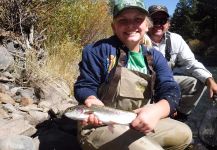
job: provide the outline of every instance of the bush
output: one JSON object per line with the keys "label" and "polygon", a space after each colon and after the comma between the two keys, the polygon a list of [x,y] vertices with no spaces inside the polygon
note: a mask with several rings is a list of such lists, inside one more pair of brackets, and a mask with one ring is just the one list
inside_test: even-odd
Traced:
{"label": "bush", "polygon": [[106,0],[72,0],[68,1],[64,0],[56,4],[57,5],[45,14],[41,14],[41,20],[45,20],[40,26],[42,27],[47,26],[47,39],[46,43],[49,54],[47,64],[46,62],[45,70],[48,70],[52,75],[56,76],[60,76],[67,80],[70,84],[72,91],[74,82],[78,74],[78,64],[80,60],[82,47],[86,44],[111,35],[111,26],[110,28],[111,20],[111,16],[109,13],[109,8]]}
{"label": "bush", "polygon": [[197,39],[193,39],[195,40],[189,40],[188,44],[191,49],[194,53],[199,54],[204,53],[204,51],[206,48],[205,43]]}
{"label": "bush", "polygon": [[47,26],[48,44],[54,45],[52,44],[58,42],[59,42],[65,39],[66,38],[70,37],[72,41],[74,41],[82,45],[86,45],[86,44],[97,40],[103,37],[105,37],[111,34],[111,26],[110,28],[111,17],[108,12],[109,12],[108,3],[104,0],[95,0],[97,1],[89,0],[73,0],[71,1],[64,1],[60,4],[51,12],[50,13],[51,15],[46,22]]}
{"label": "bush", "polygon": [[30,28],[34,26],[34,44],[38,41],[42,41],[46,38],[45,43],[36,45],[39,49],[43,47],[48,53],[46,63],[42,66],[36,65],[37,59],[33,56],[37,53],[32,53],[27,55],[29,64],[27,69],[27,71],[31,73],[33,80],[37,81],[37,79],[46,79],[49,75],[54,78],[58,77],[66,79],[70,85],[70,86],[73,91],[73,85],[78,73],[78,63],[80,59],[82,47],[86,44],[111,35],[112,31],[110,26],[112,17],[109,12],[109,6],[107,0],[48,0],[44,1],[40,0],[2,0],[0,3],[0,28],[9,31],[15,32],[24,37],[28,37],[30,30]]}
{"label": "bush", "polygon": [[81,56],[81,52],[80,52],[82,48],[80,45],[73,42],[69,39],[65,39],[62,43],[56,46],[53,50],[57,51],[56,52],[56,54],[49,55],[44,68],[44,71],[49,72],[49,74],[50,74],[55,77],[60,77],[66,80],[69,84],[72,91],[73,91],[73,87],[75,80],[78,75],[78,64],[80,60]]}

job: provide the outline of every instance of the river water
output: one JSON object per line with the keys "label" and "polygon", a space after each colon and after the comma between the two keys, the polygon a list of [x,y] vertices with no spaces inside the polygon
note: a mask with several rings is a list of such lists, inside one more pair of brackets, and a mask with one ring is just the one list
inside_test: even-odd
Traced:
{"label": "river water", "polygon": [[[191,128],[193,133],[194,143],[195,143],[197,148],[193,148],[193,150],[211,150],[211,148],[205,147],[201,140],[200,140],[198,132],[201,125],[204,121],[204,117],[208,117],[204,114],[206,114],[206,112],[212,108],[213,108],[213,104],[211,100],[208,97],[208,92],[206,91],[202,97],[202,98],[192,113],[189,117],[189,119],[187,123]],[[217,67],[209,66],[207,67],[206,67],[213,75],[213,76],[216,82],[217,80]],[[217,124],[217,122],[214,123]],[[217,105],[216,108],[217,110]]]}

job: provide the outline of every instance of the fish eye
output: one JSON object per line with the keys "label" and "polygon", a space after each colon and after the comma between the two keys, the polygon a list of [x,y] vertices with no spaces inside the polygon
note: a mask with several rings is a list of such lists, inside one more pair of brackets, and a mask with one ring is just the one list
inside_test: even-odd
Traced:
{"label": "fish eye", "polygon": [[76,112],[82,113],[85,111],[81,108],[79,108],[75,110],[78,111]]}

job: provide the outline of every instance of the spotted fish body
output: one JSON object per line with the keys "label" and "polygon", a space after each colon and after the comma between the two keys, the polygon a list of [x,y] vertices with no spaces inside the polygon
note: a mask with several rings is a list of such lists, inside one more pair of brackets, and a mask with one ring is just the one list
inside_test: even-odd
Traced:
{"label": "spotted fish body", "polygon": [[88,107],[84,105],[78,105],[67,109],[64,114],[66,117],[75,120],[83,120],[87,119],[90,114],[94,114],[97,118],[105,124],[117,124],[128,125],[136,118],[137,114],[132,112],[121,110],[103,106],[92,105],[91,107]]}

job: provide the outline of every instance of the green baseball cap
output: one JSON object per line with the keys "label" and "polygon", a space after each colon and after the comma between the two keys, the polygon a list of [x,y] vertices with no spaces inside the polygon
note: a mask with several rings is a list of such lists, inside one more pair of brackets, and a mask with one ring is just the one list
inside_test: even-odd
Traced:
{"label": "green baseball cap", "polygon": [[134,8],[138,9],[143,12],[147,14],[148,14],[148,12],[145,7],[144,0],[113,0],[113,2],[111,2],[111,3],[113,7],[113,17],[117,16],[118,15],[124,10],[130,8]]}

